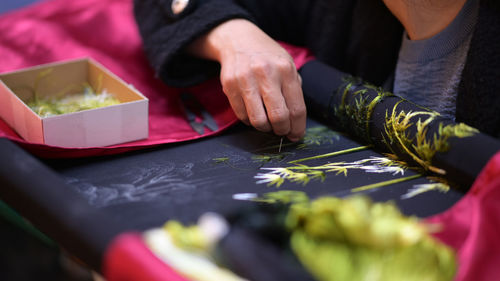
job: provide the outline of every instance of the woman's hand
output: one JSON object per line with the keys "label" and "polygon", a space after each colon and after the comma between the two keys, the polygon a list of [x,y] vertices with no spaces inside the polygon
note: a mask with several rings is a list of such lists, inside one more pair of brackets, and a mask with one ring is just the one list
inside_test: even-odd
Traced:
{"label": "woman's hand", "polygon": [[228,98],[232,108],[239,119],[248,125],[250,124],[258,130],[266,132],[271,131],[278,135],[286,136],[292,141],[299,141],[305,133],[306,119],[306,110],[301,87],[301,81],[291,57],[281,46],[252,23],[243,19],[233,19],[221,24],[208,33],[191,44],[188,49],[190,53],[201,57],[218,61],[221,65],[221,81],[224,92]]}

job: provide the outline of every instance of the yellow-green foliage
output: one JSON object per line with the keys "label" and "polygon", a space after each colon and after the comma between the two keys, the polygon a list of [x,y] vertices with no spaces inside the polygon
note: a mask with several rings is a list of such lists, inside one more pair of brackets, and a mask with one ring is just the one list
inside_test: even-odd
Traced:
{"label": "yellow-green foliage", "polygon": [[299,259],[315,278],[321,281],[369,281],[412,280],[419,281],[424,280],[431,281],[452,280],[456,270],[456,263],[453,251],[448,247],[433,239],[428,233],[428,227],[421,223],[415,218],[405,216],[400,213],[396,206],[390,203],[373,203],[365,197],[353,197],[346,199],[342,199],[331,197],[323,197],[311,202],[302,201],[291,206],[286,221],[287,226],[291,232],[291,247]]}
{"label": "yellow-green foliage", "polygon": [[[355,135],[362,138],[366,141],[371,142],[370,129],[370,124],[374,108],[379,103],[383,101],[386,97],[393,96],[393,94],[371,84],[364,84],[364,89],[362,89],[352,92],[354,85],[362,83],[358,78],[348,77],[346,79],[347,84],[342,92],[341,101],[340,105],[334,108],[334,112],[339,121],[344,128],[349,128],[353,131]],[[369,89],[374,91],[378,94],[374,98],[370,100],[367,94]],[[352,104],[347,103],[347,96],[351,94],[355,102]]]}
{"label": "yellow-green foliage", "polygon": [[262,196],[264,197],[254,199],[253,201],[259,202],[272,203],[280,203],[287,204],[294,203],[309,202],[309,199],[307,195],[303,192],[288,190],[284,190],[282,191],[272,192],[266,193]]}
{"label": "yellow-green foliage", "polygon": [[208,243],[204,237],[200,229],[197,225],[189,226],[185,226],[177,221],[171,220],[166,223],[163,227],[170,235],[173,241],[176,246],[182,249],[194,251],[199,251],[203,252],[207,251]]}
{"label": "yellow-green foliage", "polygon": [[[462,123],[445,125],[439,122],[439,128],[437,132],[428,137],[428,126],[432,122],[439,116],[439,113],[425,109],[418,111],[409,111],[397,110],[398,105],[405,100],[402,99],[394,105],[391,113],[386,112],[385,124],[385,135],[382,136],[389,150],[393,153],[398,155],[405,154],[411,158],[425,170],[443,175],[447,172],[432,165],[432,159],[437,152],[446,152],[449,148],[449,139],[455,137],[463,138],[471,136],[479,131]],[[386,98],[394,95],[370,84],[364,84],[362,89],[356,90],[356,85],[361,85],[361,80],[349,76],[346,80],[346,86],[342,88],[340,93],[341,97],[340,104],[334,108],[334,112],[340,123],[343,127],[348,128],[357,136],[363,138],[370,143],[370,124],[374,107]],[[373,99],[369,100],[368,94],[368,89],[373,90],[378,94]],[[348,95],[353,100],[348,103]],[[416,133],[411,132],[414,128]]]}
{"label": "yellow-green foliage", "polygon": [[41,117],[45,117],[69,113],[109,106],[118,104],[121,102],[113,96],[105,92],[98,94],[89,86],[85,86],[83,93],[79,94],[69,95],[62,98],[34,98],[26,104],[36,113]]}
{"label": "yellow-green foliage", "polygon": [[[409,156],[422,167],[426,170],[429,170],[439,174],[445,174],[445,171],[436,167],[432,166],[432,159],[437,152],[446,152],[449,148],[449,139],[453,137],[470,137],[479,131],[463,123],[444,125],[441,121],[438,131],[431,136],[428,136],[428,125],[438,117],[439,113],[431,111],[410,111],[406,112],[402,110],[398,112],[396,107],[404,100],[400,100],[393,108],[390,116],[386,112],[385,131],[388,138],[384,140],[389,149],[393,150],[394,146],[399,148],[403,152]],[[409,129],[414,125],[417,133],[411,134]]]}
{"label": "yellow-green foliage", "polygon": [[[39,92],[40,84],[44,81],[44,83],[51,83],[49,76],[53,73],[53,68],[48,68],[38,73],[36,77],[32,88],[30,88],[33,94],[27,105],[37,114],[41,117],[46,117],[81,111],[119,104],[121,102],[112,95],[103,90],[101,92],[102,76],[98,77],[97,90],[94,90],[91,85],[86,82],[79,85],[77,84],[69,84],[60,91],[49,97],[42,98]],[[82,92],[75,94],[67,94],[71,91],[81,91]]]}
{"label": "yellow-green foliage", "polygon": [[[286,229],[290,232],[290,245],[292,250],[306,269],[319,281],[447,281],[453,279],[457,266],[453,250],[434,239],[429,233],[436,229],[436,225],[427,225],[421,222],[417,218],[404,216],[393,203],[374,203],[366,197],[356,196],[344,199],[326,196],[311,201],[304,192],[289,190],[267,193],[255,201],[270,203],[280,203],[290,205],[285,220]],[[209,248],[198,226],[186,227],[175,221],[170,221],[164,226],[177,246],[183,250],[211,255]]]}
{"label": "yellow-green foliage", "polygon": [[296,164],[299,162],[327,157],[364,149],[368,148],[368,146],[354,148],[300,159],[288,162],[294,166],[270,168],[272,167],[261,168],[261,170],[266,170],[266,173],[259,173],[253,178],[258,179],[257,184],[266,183],[270,186],[280,187],[286,180],[304,185],[313,179],[324,181],[326,177],[326,173],[333,173],[337,175],[344,174],[342,175],[347,176],[348,171],[353,169],[362,170],[369,173],[382,173],[403,174],[406,168],[401,161],[396,161],[383,157],[372,157],[352,162],[328,162],[324,164],[315,166],[309,166],[302,164]]}
{"label": "yellow-green foliage", "polygon": [[338,140],[339,138],[339,133],[331,130],[327,127],[321,126],[315,126],[317,127],[308,128],[302,140],[302,144],[298,145],[297,148],[301,149],[308,148],[311,146],[319,146],[323,144],[333,144],[333,139]]}

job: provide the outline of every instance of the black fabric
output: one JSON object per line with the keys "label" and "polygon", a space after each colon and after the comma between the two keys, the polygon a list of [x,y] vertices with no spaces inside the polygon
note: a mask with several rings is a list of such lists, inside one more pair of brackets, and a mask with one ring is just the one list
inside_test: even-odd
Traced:
{"label": "black fabric", "polygon": [[[342,0],[338,1],[324,0],[300,0],[296,1],[278,0],[270,1],[236,0],[212,1],[199,6],[196,11],[170,24],[164,21],[156,0],[135,0],[136,16],[150,61],[163,81],[173,86],[185,86],[200,82],[209,77],[217,74],[219,67],[216,63],[188,57],[181,51],[187,44],[219,23],[228,19],[240,17],[252,20],[275,39],[310,48],[318,59],[342,71],[361,78],[376,85],[383,85],[393,73],[397,59],[403,29],[401,25],[380,0]],[[458,92],[456,116],[457,120],[471,125],[492,136],[500,137],[500,84],[497,80],[500,76],[500,12],[498,1],[480,0],[479,17],[473,37]]]}
{"label": "black fabric", "polygon": [[[294,256],[289,247],[279,247],[266,239],[267,237],[261,233],[255,232],[250,229],[242,228],[231,225],[231,230],[218,244],[216,248],[216,255],[220,263],[242,277],[248,280],[261,281],[314,281],[315,279],[308,273]],[[249,213],[248,216],[258,216],[258,213]],[[274,213],[268,213],[269,218],[277,215]],[[281,232],[286,232],[282,228]],[[252,220],[255,218],[248,218]]]}
{"label": "black fabric", "polygon": [[18,211],[44,233],[68,251],[81,259],[95,270],[101,271],[101,259],[111,239],[120,232],[112,220],[104,213],[100,212],[93,208],[65,183],[62,178],[26,152],[5,138],[0,138],[0,185],[0,199]]}
{"label": "black fabric", "polygon": [[184,17],[185,17],[193,12],[197,6],[198,2],[197,0],[189,0],[186,7],[179,13],[175,14],[172,9],[172,2],[175,0],[158,0],[159,5],[163,11],[166,16],[168,23],[172,23]]}
{"label": "black fabric", "polygon": [[[412,162],[412,160],[405,151],[398,150],[394,144],[389,149],[385,141],[388,139],[385,126],[385,120],[391,113],[394,106],[398,103],[396,112],[413,112],[426,110],[413,103],[403,100],[396,96],[389,96],[384,98],[374,107],[369,119],[359,125],[352,119],[346,120],[335,115],[335,111],[341,106],[343,93],[347,83],[346,78],[350,76],[316,60],[304,64],[300,71],[303,81],[303,87],[307,105],[317,117],[328,121],[331,126],[346,130],[366,143],[372,143],[384,152],[396,152],[400,158]],[[485,134],[479,133],[471,137],[449,139],[449,150],[436,153],[431,164],[446,171],[444,177],[455,186],[465,190],[469,188],[482,169],[493,155],[500,150],[500,141]],[[359,80],[346,94],[345,103],[353,107],[360,100],[360,96],[353,94],[357,91],[366,90],[364,97],[369,104],[379,93],[374,89],[363,85]],[[434,135],[438,133],[440,126],[453,125],[453,121],[440,118],[430,123],[427,127],[427,139],[432,142]],[[408,131],[409,136],[414,137],[416,132],[415,127],[417,121],[414,116],[411,126]]]}
{"label": "black fabric", "polygon": [[347,74],[317,60],[312,60],[304,65],[299,71],[302,78],[302,86],[305,97],[306,106],[307,106],[309,114],[321,120],[325,120],[331,124],[333,120],[333,111],[330,110],[333,106],[332,102],[333,94],[338,88],[344,84],[343,78],[347,76]]}
{"label": "black fabric", "polygon": [[[231,199],[233,194],[246,193],[255,193],[260,194],[280,190],[298,190],[306,192],[312,198],[325,194],[342,197],[352,195],[351,189],[363,185],[416,174],[410,169],[403,174],[393,175],[388,173],[374,174],[356,170],[349,171],[347,176],[327,172],[325,180],[311,180],[307,185],[286,181],[278,188],[256,183],[255,174],[268,171],[259,168],[280,167],[287,167],[292,160],[360,146],[360,144],[343,135],[333,136],[331,142],[327,142],[304,149],[297,148],[301,143],[292,145],[285,140],[279,158],[264,163],[253,158],[257,155],[271,155],[278,156],[279,137],[257,131],[244,125],[238,125],[220,136],[182,144],[166,146],[113,157],[103,157],[91,159],[57,160],[45,161],[64,178],[66,183],[93,207],[110,214],[129,229],[146,229],[161,225],[168,219],[176,219],[186,223],[195,222],[204,212],[212,211],[224,214],[230,214],[246,206],[251,206],[255,203]],[[443,211],[457,200],[462,192],[451,191],[447,193],[432,192],[407,200],[399,198],[414,184],[429,183],[427,179],[422,178],[394,185],[363,193],[378,201],[394,200],[405,214],[423,217]],[[381,155],[371,150],[366,150],[330,158],[311,160],[303,163],[309,165],[320,165],[334,161],[344,161],[349,162]],[[320,126],[314,119],[308,119],[308,128]],[[219,158],[228,158],[220,163]]]}
{"label": "black fabric", "polygon": [[457,121],[465,122],[494,137],[500,138],[500,1],[494,0],[482,1],[479,11],[478,20],[472,39],[467,59],[462,75],[457,102],[457,111],[456,115]]}
{"label": "black fabric", "polygon": [[[353,195],[351,189],[363,185],[415,175],[413,171],[408,170],[402,175],[366,173],[360,170],[350,170],[347,176],[326,172],[324,181],[313,179],[305,186],[299,183],[286,181],[278,188],[256,183],[254,176],[265,171],[261,167],[288,167],[289,161],[359,146],[356,142],[341,134],[330,136],[331,140],[303,149],[284,141],[281,153],[277,154],[280,137],[260,132],[241,124],[232,128],[222,135],[179,144],[166,145],[120,155],[78,159],[56,159],[39,161],[6,139],[0,139],[0,198],[69,252],[96,270],[100,270],[100,262],[110,241],[119,233],[136,230],[140,231],[163,225],[168,219],[175,219],[188,224],[195,223],[204,212],[215,212],[225,215],[234,214],[243,208],[255,206],[255,202],[235,200],[232,195],[243,193],[255,193],[259,195],[277,190],[298,190],[306,192],[312,199],[325,194],[340,197]],[[392,200],[399,206],[404,214],[424,217],[444,211],[460,199],[464,192],[452,190],[446,193],[428,192],[409,199],[400,198],[415,184],[430,183],[424,177],[360,193],[377,201]],[[308,165],[322,165],[328,162],[343,161],[350,162],[382,155],[369,149],[353,153],[303,162]],[[253,157],[260,155],[283,156],[266,162],[257,161]],[[322,125],[308,118],[308,128]]]}

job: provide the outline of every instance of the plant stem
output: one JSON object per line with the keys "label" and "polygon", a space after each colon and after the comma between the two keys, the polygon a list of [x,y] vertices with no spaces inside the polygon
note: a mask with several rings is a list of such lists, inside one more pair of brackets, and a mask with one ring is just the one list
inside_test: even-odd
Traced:
{"label": "plant stem", "polygon": [[404,177],[386,181],[381,182],[362,186],[351,189],[351,192],[358,192],[376,188],[390,185],[415,179],[422,177],[424,176],[420,174],[419,174],[411,176],[405,177]]}
{"label": "plant stem", "polygon": [[333,152],[314,156],[310,157],[303,158],[287,162],[291,164],[292,164],[301,162],[309,160],[317,159],[334,156],[351,153],[351,152],[355,152],[371,148],[372,146],[373,145],[368,145],[366,146],[361,146],[347,149]]}
{"label": "plant stem", "polygon": [[372,115],[374,109],[377,104],[382,101],[385,97],[392,96],[393,94],[389,92],[384,92],[380,90],[376,90],[378,94],[369,104],[367,108],[366,117],[366,129],[365,127],[366,133],[366,138],[370,140],[370,122]]}
{"label": "plant stem", "polygon": [[[280,147],[279,143],[278,145],[274,145],[261,148],[256,149],[250,152],[266,151],[264,150],[278,149]],[[291,142],[289,143],[282,143],[281,147],[285,147],[289,146],[296,145],[296,143]]]}

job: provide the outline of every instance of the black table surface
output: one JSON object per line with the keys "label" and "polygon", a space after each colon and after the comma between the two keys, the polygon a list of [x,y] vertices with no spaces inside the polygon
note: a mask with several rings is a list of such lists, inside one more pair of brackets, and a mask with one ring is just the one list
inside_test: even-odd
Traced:
{"label": "black table surface", "polygon": [[[306,185],[286,181],[279,188],[256,183],[255,174],[266,171],[261,168],[290,166],[287,161],[360,146],[361,145],[341,133],[320,145],[312,145],[303,150],[285,141],[282,151],[278,154],[279,137],[259,132],[243,125],[238,125],[217,136],[183,143],[166,145],[120,155],[77,159],[37,159],[6,139],[0,139],[0,182],[3,186],[0,190],[0,198],[74,255],[98,270],[106,248],[116,235],[130,231],[141,231],[160,226],[171,218],[187,223],[194,222],[202,213],[210,211],[226,214],[255,203],[233,199],[233,194],[246,193],[263,193],[280,190],[302,190],[312,197],[327,195],[343,197],[353,194],[352,188],[367,184],[403,177],[399,175],[367,173],[359,170],[350,170],[346,176],[327,172],[325,180],[312,180]],[[447,192],[431,191],[404,200],[400,197],[416,184],[430,182],[426,177],[361,192],[376,201],[393,200],[405,214],[426,217],[446,210],[462,197],[463,192],[452,190]],[[348,154],[307,161],[306,165],[320,165],[330,162],[358,160],[381,155],[371,149]],[[257,155],[280,156],[266,163],[253,159]],[[309,128],[323,126],[310,118],[307,123]],[[415,171],[407,170],[404,177],[414,175]],[[227,161],[216,161],[221,158]]]}

